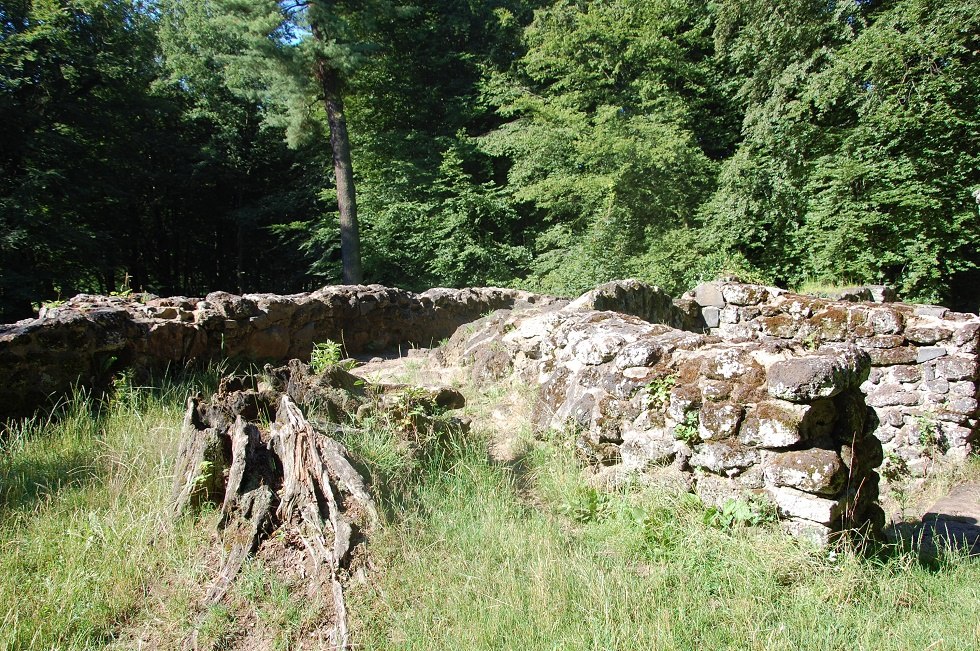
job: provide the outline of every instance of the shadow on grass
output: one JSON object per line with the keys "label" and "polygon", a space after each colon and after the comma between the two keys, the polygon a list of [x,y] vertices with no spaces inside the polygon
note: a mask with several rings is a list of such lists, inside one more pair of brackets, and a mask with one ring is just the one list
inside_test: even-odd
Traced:
{"label": "shadow on grass", "polygon": [[98,479],[98,473],[95,466],[96,460],[96,452],[94,448],[85,450],[73,450],[53,458],[38,459],[34,457],[0,460],[0,521],[11,511],[30,508],[60,492],[83,487],[92,483]]}

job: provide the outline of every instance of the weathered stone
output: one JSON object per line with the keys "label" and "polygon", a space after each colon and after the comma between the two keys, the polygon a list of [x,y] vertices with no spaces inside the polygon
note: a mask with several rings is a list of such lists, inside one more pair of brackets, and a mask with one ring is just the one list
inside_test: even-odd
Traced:
{"label": "weathered stone", "polygon": [[966,416],[971,416],[976,413],[978,406],[978,402],[976,398],[968,397],[956,397],[947,401],[947,411]]}
{"label": "weathered stone", "polygon": [[725,302],[741,306],[757,305],[763,302],[770,296],[769,291],[765,287],[758,285],[736,284],[727,284],[722,287],[722,292]]}
{"label": "weathered stone", "polygon": [[847,337],[849,330],[849,311],[843,307],[829,306],[819,311],[815,312],[808,322],[809,329],[822,341],[844,341]]}
{"label": "weathered stone", "polygon": [[937,377],[952,381],[973,379],[977,376],[978,364],[976,357],[954,356],[950,356],[939,360],[936,364],[936,373]]}
{"label": "weathered stone", "polygon": [[950,393],[950,383],[944,379],[937,379],[921,383],[921,387],[931,394],[944,395]]}
{"label": "weathered stone", "polygon": [[745,499],[746,495],[742,487],[728,478],[705,472],[697,469],[694,475],[695,479],[694,492],[706,506],[721,507],[729,500]]}
{"label": "weathered stone", "polygon": [[895,366],[888,368],[887,375],[892,381],[902,383],[914,383],[919,382],[922,378],[922,370],[917,366],[909,365],[907,366]]}
{"label": "weathered stone", "polygon": [[833,525],[841,516],[843,512],[843,504],[838,501],[815,496],[790,487],[769,487],[768,491],[781,515],[790,518],[797,518],[829,526]]}
{"label": "weathered stone", "polygon": [[948,340],[953,333],[950,329],[939,327],[916,326],[906,327],[904,334],[905,338],[910,341],[922,345],[931,345],[943,341]]}
{"label": "weathered stone", "polygon": [[945,356],[948,352],[946,348],[940,347],[919,347],[917,354],[916,363],[920,364]]}
{"label": "weathered stone", "polygon": [[709,328],[716,328],[720,324],[721,318],[721,311],[718,307],[712,306],[709,306],[702,308],[701,312],[706,325]]}
{"label": "weathered stone", "polygon": [[873,302],[882,303],[894,302],[898,299],[897,291],[893,287],[885,285],[869,285],[866,287],[870,290]]}
{"label": "weathered stone", "polygon": [[727,402],[708,402],[703,404],[699,412],[699,436],[706,441],[733,438],[737,432],[743,413],[743,407]]}
{"label": "weathered stone", "polygon": [[803,321],[787,314],[780,314],[770,317],[765,317],[759,318],[757,322],[759,325],[761,334],[768,336],[790,339],[796,336],[799,331]]}
{"label": "weathered stone", "polygon": [[674,347],[669,344],[660,340],[643,339],[624,346],[617,354],[615,360],[615,365],[620,368],[643,367],[652,366],[665,356],[669,356]]}
{"label": "weathered stone", "polygon": [[809,407],[785,402],[763,402],[750,412],[741,428],[739,440],[746,445],[768,448],[783,448],[795,445],[803,440],[801,429],[804,416],[809,411]]}
{"label": "weathered stone", "polygon": [[955,330],[951,340],[954,345],[959,348],[961,352],[970,353],[976,353],[980,344],[980,322],[973,321],[965,324]]}
{"label": "weathered stone", "polygon": [[893,335],[900,334],[904,327],[904,318],[900,311],[888,308],[878,308],[870,310],[868,321],[869,325],[873,328],[874,333],[878,335]]}
{"label": "weathered stone", "polygon": [[570,303],[565,309],[571,311],[611,311],[621,314],[634,316],[650,323],[665,324],[675,328],[694,329],[700,325],[693,322],[698,312],[689,310],[695,305],[685,306],[683,301],[675,301],[665,292],[658,287],[635,279],[613,281],[600,285]]}
{"label": "weathered stone", "polygon": [[785,532],[798,539],[806,541],[817,547],[824,548],[830,545],[833,539],[833,530],[827,526],[808,520],[791,518],[780,522],[780,526]]}
{"label": "weathered stone", "polygon": [[920,398],[915,392],[906,390],[902,384],[882,384],[867,395],[867,405],[874,407],[879,407],[900,405],[911,406],[919,404]]}
{"label": "weathered stone", "polygon": [[867,287],[859,286],[861,287],[853,287],[843,288],[836,292],[829,294],[828,298],[835,301],[854,302],[860,302],[864,301],[869,302],[873,300],[872,291]]}
{"label": "weathered stone", "polygon": [[738,348],[729,348],[717,352],[704,360],[702,367],[702,373],[710,379],[719,380],[729,380],[744,375],[754,369],[758,369],[759,365],[752,358],[748,351]]}
{"label": "weathered stone", "polygon": [[774,397],[796,402],[807,402],[819,398],[832,397],[850,388],[857,388],[867,376],[869,369],[867,355],[853,348],[843,349],[837,357],[826,354],[791,359],[774,363],[768,370],[768,392]]}
{"label": "weathered stone", "polygon": [[846,443],[841,447],[840,456],[845,467],[853,477],[861,477],[880,466],[884,458],[883,453],[882,442],[874,436],[869,435],[857,439],[852,443]]}
{"label": "weathered stone", "polygon": [[253,332],[248,343],[248,347],[253,358],[258,359],[280,360],[285,358],[289,350],[289,334],[285,328],[275,326],[270,328]]}
{"label": "weathered stone", "polygon": [[887,349],[899,347],[905,344],[905,338],[899,335],[877,335],[870,337],[862,337],[855,340],[856,345],[866,349]]}
{"label": "weathered stone", "polygon": [[839,455],[833,450],[814,449],[786,452],[771,456],[765,464],[764,477],[769,485],[795,488],[810,493],[831,496],[837,494],[843,486],[846,479],[846,469]]}
{"label": "weathered stone", "polygon": [[624,467],[629,470],[643,470],[649,466],[661,466],[666,465],[673,461],[676,456],[676,444],[670,433],[663,429],[642,431],[628,430],[623,433],[620,448],[620,454]]}
{"label": "weathered stone", "polygon": [[917,363],[918,349],[913,346],[904,346],[898,348],[879,350],[881,349],[872,349],[868,351],[872,365],[879,366],[886,366]]}
{"label": "weathered stone", "polygon": [[726,301],[722,293],[721,286],[717,283],[711,282],[709,283],[703,283],[697,286],[694,291],[694,299],[701,307],[713,307],[722,308],[726,306]]}
{"label": "weathered stone", "polygon": [[716,474],[724,474],[728,476],[736,475],[746,468],[759,462],[760,457],[758,451],[744,447],[733,441],[707,442],[698,447],[689,462],[691,466],[705,469]]}
{"label": "weathered stone", "polygon": [[753,341],[757,339],[757,329],[753,324],[749,323],[727,324],[723,324],[717,330],[717,334],[726,340],[733,343],[737,343]]}
{"label": "weathered stone", "polygon": [[742,320],[744,310],[751,310],[757,308],[742,308],[733,305],[729,305],[720,311],[719,320],[720,323],[733,324],[738,323]]}
{"label": "weathered stone", "polygon": [[949,389],[950,393],[960,396],[975,397],[977,394],[977,387],[973,382],[967,381],[954,381],[949,383]]}
{"label": "weathered stone", "polygon": [[924,305],[914,307],[913,314],[916,316],[924,316],[929,317],[942,318],[949,312],[948,308],[940,306]]}
{"label": "weathered stone", "polygon": [[886,424],[882,424],[875,430],[874,435],[882,444],[891,444],[901,433],[900,427]]}
{"label": "weathered stone", "polygon": [[701,380],[700,385],[702,397],[704,401],[721,401],[725,400],[731,395],[733,386],[731,382],[727,382],[719,380],[706,379]]}
{"label": "weathered stone", "polygon": [[688,412],[700,408],[701,395],[695,386],[687,385],[673,387],[670,393],[667,410],[668,415],[677,422],[683,422]]}
{"label": "weathered stone", "polygon": [[[939,426],[943,436],[949,448],[947,455],[951,458],[962,453],[956,451],[962,451],[966,449],[967,444],[973,440],[975,436],[975,430],[955,423],[945,422],[940,422]],[[953,451],[953,455],[948,454]]]}

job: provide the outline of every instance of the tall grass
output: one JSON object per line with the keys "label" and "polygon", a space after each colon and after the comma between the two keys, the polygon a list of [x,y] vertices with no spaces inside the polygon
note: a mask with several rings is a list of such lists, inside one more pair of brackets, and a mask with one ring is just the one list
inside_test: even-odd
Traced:
{"label": "tall grass", "polygon": [[689,497],[637,486],[606,494],[586,484],[568,448],[554,442],[535,443],[524,463],[531,473],[529,492],[508,469],[488,460],[484,442],[470,442],[452,462],[420,474],[412,508],[404,508],[370,543],[379,568],[372,585],[357,588],[352,599],[358,644],[373,649],[980,649],[980,563],[953,555],[929,570],[908,553],[870,560],[845,549],[829,553],[796,542],[774,528],[718,528],[705,523],[705,508]]}
{"label": "tall grass", "polygon": [[97,406],[84,395],[77,395],[54,417],[26,421],[12,428],[0,451],[0,649],[98,649],[112,640],[132,615],[145,606],[149,586],[178,566],[184,571],[193,551],[201,547],[198,532],[189,520],[174,522],[169,509],[171,479],[185,396],[202,380],[173,381],[154,388],[137,388],[122,382],[110,403]]}
{"label": "tall grass", "polygon": [[[487,454],[489,439],[502,433],[489,431],[416,439],[410,445],[380,418],[371,429],[346,431],[346,443],[370,472],[387,519],[368,543],[373,567],[366,585],[351,580],[347,594],[358,649],[980,649],[980,562],[951,554],[926,567],[908,553],[866,558],[845,549],[822,551],[796,542],[772,527],[731,529],[706,523],[704,508],[695,499],[636,484],[606,493],[589,486],[563,437],[536,441],[518,417],[513,424],[522,458],[496,463]],[[311,622],[321,611],[303,586],[286,583],[259,558],[247,564],[226,601],[202,612],[198,603],[215,567],[213,513],[201,521],[173,520],[168,506],[172,471],[184,399],[197,382],[170,382],[154,389],[125,387],[101,410],[79,397],[57,418],[27,422],[9,434],[0,455],[0,649],[30,649],[179,648],[188,631],[197,628],[200,649],[241,648],[243,624],[267,631],[260,636],[274,649],[309,648]],[[478,422],[491,422],[487,411],[507,397],[470,391]]]}

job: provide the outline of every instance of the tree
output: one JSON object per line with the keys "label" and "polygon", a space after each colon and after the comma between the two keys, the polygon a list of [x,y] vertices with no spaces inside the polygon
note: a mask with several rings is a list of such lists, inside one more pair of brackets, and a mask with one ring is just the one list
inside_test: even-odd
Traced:
{"label": "tree", "polygon": [[[614,0],[597,4],[560,0],[537,13],[524,34],[527,51],[510,72],[494,77],[489,89],[507,122],[480,140],[485,152],[509,160],[508,188],[513,204],[533,213],[537,225],[536,256],[531,284],[546,291],[576,293],[613,277],[632,274],[635,260],[675,229],[695,227],[698,207],[710,191],[715,168],[705,144],[719,123],[708,99],[714,91],[709,73],[710,37],[708,18],[701,3],[678,0]],[[712,145],[713,154],[719,155],[726,147]]]}
{"label": "tree", "polygon": [[0,314],[7,318],[28,316],[33,300],[100,286],[112,289],[111,256],[124,249],[121,240],[127,229],[133,188],[145,187],[139,165],[132,168],[117,164],[122,160],[132,161],[132,142],[126,142],[131,126],[156,110],[146,93],[154,74],[152,25],[136,3],[129,0],[40,0],[3,3],[0,36],[0,138],[5,144],[0,153]]}
{"label": "tree", "polygon": [[745,106],[741,143],[735,155],[724,163],[718,189],[706,210],[720,246],[743,253],[758,269],[769,270],[779,283],[797,285],[807,280],[896,284],[906,299],[933,301],[959,301],[966,290],[974,298],[964,306],[972,309],[980,295],[974,291],[978,258],[974,244],[980,230],[970,192],[980,184],[978,161],[980,50],[980,10],[969,1],[898,0],[893,2],[814,3],[803,0],[734,0],[722,3],[717,34],[728,63],[744,80],[739,95]]}
{"label": "tree", "polygon": [[524,213],[517,210],[503,189],[506,160],[490,156],[476,145],[478,137],[503,122],[480,89],[487,71],[507,69],[522,50],[521,31],[540,1],[500,0],[492,3],[463,0],[413,0],[412,10],[377,24],[378,51],[366,60],[349,86],[347,107],[357,128],[351,138],[358,154],[359,204],[363,209],[366,271],[379,282],[417,289],[440,285],[452,286],[502,284],[526,273],[531,258],[526,235],[533,230]]}
{"label": "tree", "polygon": [[223,57],[229,66],[228,83],[235,90],[260,99],[279,110],[271,119],[287,126],[287,132],[294,143],[315,133],[319,118],[310,99],[319,100],[329,130],[340,230],[343,282],[358,283],[362,280],[359,230],[353,169],[344,106],[344,95],[349,78],[377,46],[369,39],[376,21],[394,11],[386,0],[290,0],[276,3],[257,3],[245,0],[216,0],[216,21],[237,35],[246,47],[243,53],[226,52]]}

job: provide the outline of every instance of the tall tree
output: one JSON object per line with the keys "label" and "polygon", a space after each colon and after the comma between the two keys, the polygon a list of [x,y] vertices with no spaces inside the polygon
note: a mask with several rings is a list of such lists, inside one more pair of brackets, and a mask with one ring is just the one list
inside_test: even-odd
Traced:
{"label": "tall tree", "polygon": [[5,144],[0,151],[0,314],[7,318],[30,315],[30,301],[87,288],[113,288],[111,257],[121,250],[128,225],[134,189],[146,186],[142,165],[124,166],[121,161],[135,162],[127,138],[156,108],[146,95],[154,73],[152,23],[133,0],[38,0],[3,3],[0,24],[0,139]]}
{"label": "tall tree", "polygon": [[710,107],[713,90],[708,64],[711,50],[709,20],[702,4],[683,0],[615,0],[599,3],[559,0],[539,12],[524,34],[527,52],[507,74],[495,76],[488,88],[508,122],[480,140],[484,150],[509,161],[508,188],[514,204],[533,211],[539,223],[533,285],[548,291],[575,293],[612,277],[632,274],[634,260],[673,229],[694,227],[698,207],[710,191],[715,165],[708,152],[719,156],[727,147],[714,137],[719,123]]}
{"label": "tall tree", "polygon": [[[341,241],[342,275],[344,283],[359,283],[362,279],[359,230],[353,169],[344,104],[344,95],[349,78],[376,47],[370,36],[377,21],[394,10],[386,0],[286,0],[282,2],[257,3],[247,0],[217,0],[218,23],[235,32],[247,48],[241,53],[226,53],[231,87],[260,99],[279,110],[273,117],[286,126],[294,143],[314,134],[322,114],[329,130]],[[317,99],[323,112],[319,114],[315,108]]]}
{"label": "tall tree", "polygon": [[530,259],[527,235],[533,227],[503,192],[506,161],[489,156],[476,146],[476,138],[502,123],[494,105],[481,94],[481,83],[488,71],[508,69],[523,50],[520,34],[540,0],[498,0],[492,3],[467,0],[413,0],[412,9],[378,24],[379,51],[368,60],[351,82],[347,105],[358,129],[352,135],[358,160],[360,206],[364,207],[365,265],[373,280],[418,289],[439,285],[503,284],[526,272]]}

